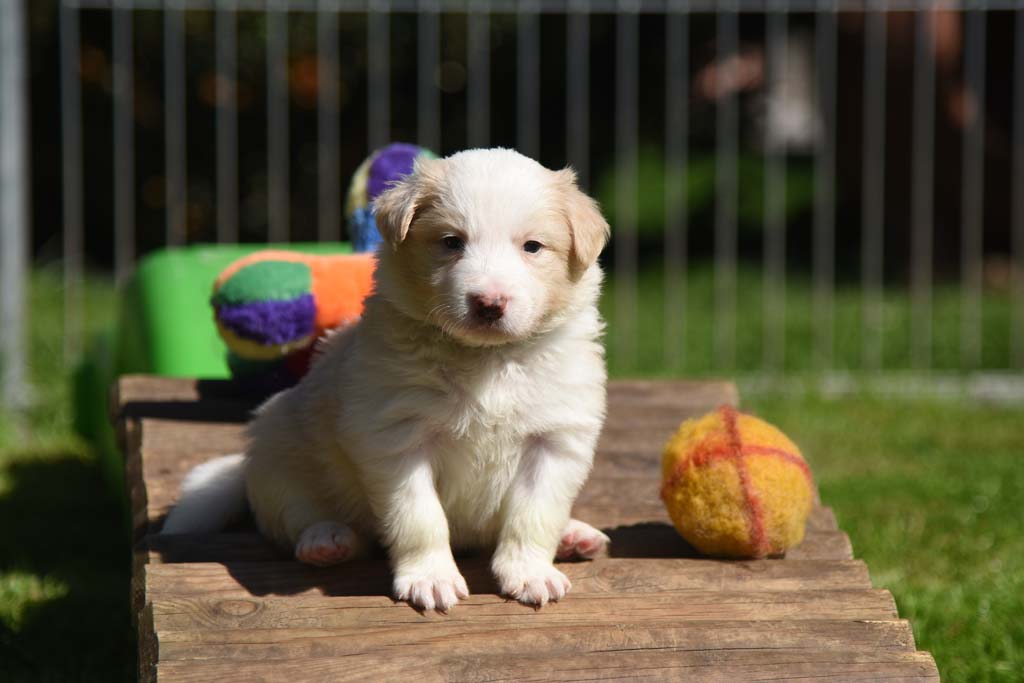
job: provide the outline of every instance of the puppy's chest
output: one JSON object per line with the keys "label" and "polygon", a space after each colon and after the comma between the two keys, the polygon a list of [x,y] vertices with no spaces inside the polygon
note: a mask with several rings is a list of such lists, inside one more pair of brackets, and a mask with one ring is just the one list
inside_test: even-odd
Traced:
{"label": "puppy's chest", "polygon": [[463,386],[451,386],[446,394],[447,419],[438,429],[434,442],[438,448],[434,455],[437,490],[448,519],[453,543],[460,545],[478,546],[493,543],[497,530],[497,518],[503,500],[514,479],[528,442],[528,436],[540,430],[530,407],[531,389],[522,377],[507,376],[496,381]]}
{"label": "puppy's chest", "polygon": [[498,443],[523,437],[539,430],[541,420],[537,418],[543,413],[551,387],[545,385],[536,370],[514,362],[493,364],[476,372],[456,372],[441,368],[439,376],[448,416],[448,428],[443,430],[445,436],[456,440],[479,443],[492,441]]}

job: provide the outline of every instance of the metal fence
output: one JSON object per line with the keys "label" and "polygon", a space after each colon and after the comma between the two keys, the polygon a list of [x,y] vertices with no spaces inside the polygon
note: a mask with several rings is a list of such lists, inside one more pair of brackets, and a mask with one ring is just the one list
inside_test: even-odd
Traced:
{"label": "metal fence", "polygon": [[[415,101],[415,141],[441,151],[503,143],[553,164],[571,163],[592,190],[598,164],[614,178],[612,266],[614,321],[609,340],[625,368],[638,353],[637,302],[641,259],[651,257],[650,235],[640,231],[644,151],[654,144],[666,186],[656,253],[664,272],[664,338],[676,341],[696,332],[687,325],[687,285],[696,234],[712,231],[715,366],[727,371],[736,364],[738,263],[759,263],[763,301],[763,370],[784,370],[787,293],[793,238],[788,171],[795,156],[811,170],[803,269],[812,285],[814,367],[834,368],[837,253],[860,252],[846,278],[860,285],[862,329],[861,367],[882,369],[887,247],[894,231],[906,235],[905,265],[896,269],[912,300],[909,368],[931,369],[936,252],[954,242],[953,276],[961,296],[959,351],[962,369],[982,368],[982,297],[988,223],[1006,221],[992,238],[1009,269],[1006,371],[1024,366],[1024,5],[1008,0],[945,6],[916,1],[780,0],[548,0],[62,0],[59,4],[59,77],[66,358],[81,353],[86,226],[83,181],[95,160],[85,154],[81,76],[82,17],[102,16],[109,24],[111,142],[104,154],[112,160],[113,276],[122,282],[141,255],[134,86],[140,51],[133,28],[144,18],[162,25],[162,52],[145,56],[162,61],[163,244],[189,243],[190,170],[186,20],[205,12],[216,75],[214,163],[207,195],[213,198],[215,231],[206,237],[229,243],[240,239],[239,187],[253,170],[239,163],[239,17],[253,12],[262,16],[266,115],[263,139],[243,141],[265,150],[265,239],[281,243],[296,236],[289,208],[295,201],[289,95],[290,23],[300,16],[315,17],[316,104],[315,238],[329,240],[342,234],[343,151],[357,145],[361,156],[394,137],[395,92]],[[14,402],[25,379],[25,286],[29,255],[27,73],[23,2],[0,2],[0,221],[2,225],[2,336],[5,397]],[[762,163],[759,254],[741,253],[740,187],[750,148]],[[713,157],[713,206],[699,218],[684,190],[698,145]],[[459,65],[465,88],[455,100],[442,87],[444,42],[453,21],[466,46]],[[362,129],[341,131],[342,93],[354,64],[363,70]],[[1006,91],[1006,136],[993,142],[985,106],[996,95],[985,87]],[[994,76],[992,25],[1008,31],[1009,79]],[[960,147],[954,154],[937,146],[938,128],[956,106]],[[514,39],[514,73],[498,72],[496,36]],[[851,206],[859,216],[859,234],[838,244],[837,222]],[[394,70],[396,50],[414,50],[414,82]],[[762,102],[757,118],[747,112],[751,63]],[[594,101],[611,94],[613,123],[596,118]],[[841,203],[836,191],[845,168],[857,197]],[[989,180],[991,155],[1007,158],[1005,177]],[[939,174],[956,176],[956,201],[950,204]],[[681,346],[667,342],[665,364],[679,367]],[[359,44],[343,43],[344,27],[366,30]],[[497,94],[514,93],[512,108],[496,108]],[[413,21],[414,33],[394,34],[397,20]],[[513,135],[498,135],[495,123],[514,120]],[[897,100],[911,123],[893,124]],[[650,107],[659,108],[660,130],[652,133]],[[938,218],[957,229],[937,236]],[[906,215],[891,208],[906,193]],[[554,25],[562,38],[542,40]],[[849,87],[860,93],[840,104]],[[445,118],[460,120],[454,135]],[[613,67],[598,73],[595,60]],[[992,196],[1004,211],[985,205]]]}

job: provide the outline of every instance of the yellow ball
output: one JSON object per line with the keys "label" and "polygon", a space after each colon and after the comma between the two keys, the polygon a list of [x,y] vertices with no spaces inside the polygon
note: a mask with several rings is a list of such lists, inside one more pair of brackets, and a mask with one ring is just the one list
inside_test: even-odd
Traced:
{"label": "yellow ball", "polygon": [[814,485],[809,468],[796,445],[774,426],[727,406],[702,417],[684,422],[665,446],[662,461],[662,499],[677,530],[691,545],[704,554],[728,557],[763,557],[783,553],[803,540],[806,522],[814,500]]}

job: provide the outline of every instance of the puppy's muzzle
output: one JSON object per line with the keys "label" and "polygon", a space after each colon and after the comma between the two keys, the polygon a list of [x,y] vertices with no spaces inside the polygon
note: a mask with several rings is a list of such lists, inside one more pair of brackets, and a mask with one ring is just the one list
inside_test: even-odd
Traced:
{"label": "puppy's muzzle", "polygon": [[487,323],[492,323],[502,318],[506,309],[507,301],[507,297],[500,295],[470,295],[469,298],[470,309],[475,317],[480,321]]}

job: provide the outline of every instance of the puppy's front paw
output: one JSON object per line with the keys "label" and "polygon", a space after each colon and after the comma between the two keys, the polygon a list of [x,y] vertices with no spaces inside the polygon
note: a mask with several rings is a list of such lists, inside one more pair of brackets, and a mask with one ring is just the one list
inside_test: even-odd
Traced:
{"label": "puppy's front paw", "polygon": [[610,541],[609,537],[599,530],[585,523],[575,519],[571,519],[564,530],[555,556],[561,560],[576,558],[591,559],[607,548]]}
{"label": "puppy's front paw", "polygon": [[502,594],[509,596],[527,605],[542,606],[549,601],[558,601],[571,589],[571,583],[567,577],[550,563],[540,560],[503,560],[494,562],[493,569]]}
{"label": "puppy's front paw", "polygon": [[396,570],[393,586],[394,594],[397,600],[405,601],[415,608],[425,610],[436,610],[440,612],[447,612],[461,599],[469,596],[469,591],[466,583],[452,559],[432,557],[405,565]]}

